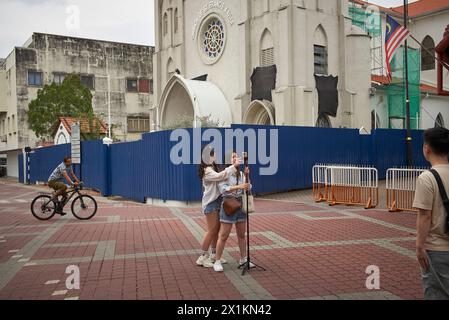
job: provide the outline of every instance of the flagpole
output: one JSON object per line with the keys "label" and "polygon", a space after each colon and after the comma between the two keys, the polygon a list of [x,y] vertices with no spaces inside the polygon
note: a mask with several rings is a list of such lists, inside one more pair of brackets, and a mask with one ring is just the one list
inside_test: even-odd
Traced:
{"label": "flagpole", "polygon": [[[412,147],[411,126],[411,122],[410,101],[409,88],[408,65],[408,42],[406,38],[405,43],[405,58],[404,62],[405,72],[405,83],[406,105],[406,120],[407,136],[406,140],[407,152],[407,157],[406,159],[408,168],[413,166],[413,152]],[[408,16],[408,0],[404,0],[404,26],[407,30]]]}

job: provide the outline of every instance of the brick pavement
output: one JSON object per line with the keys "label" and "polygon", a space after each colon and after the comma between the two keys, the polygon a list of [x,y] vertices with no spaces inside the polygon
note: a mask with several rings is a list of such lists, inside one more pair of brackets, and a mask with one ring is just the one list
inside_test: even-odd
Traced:
{"label": "brick pavement", "polygon": [[[315,299],[422,299],[419,268],[414,256],[415,225],[416,215],[406,213],[389,213],[382,209],[366,210],[356,207],[330,206],[312,203],[310,191],[268,196],[264,199],[256,200],[257,213],[253,214],[251,222],[252,250],[255,261],[267,268],[265,272],[256,270],[243,277],[237,268],[238,250],[235,233],[231,234],[224,257],[229,261],[222,275],[195,265],[199,247],[205,228],[205,222],[199,208],[158,208],[123,200],[98,197],[99,211],[91,221],[80,222],[70,214],[44,222],[36,220],[30,213],[29,205],[34,196],[45,189],[35,186],[25,186],[0,179],[0,299],[176,299],[196,300],[213,299]],[[365,284],[367,277],[365,270],[370,264],[380,267],[380,290],[368,290]],[[68,290],[65,283],[68,276],[65,272],[68,265],[77,265],[80,271],[80,290]]]}

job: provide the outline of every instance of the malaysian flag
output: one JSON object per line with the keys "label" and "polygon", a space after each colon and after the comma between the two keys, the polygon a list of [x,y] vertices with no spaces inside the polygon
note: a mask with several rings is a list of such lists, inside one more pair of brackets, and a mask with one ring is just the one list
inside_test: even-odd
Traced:
{"label": "malaysian flag", "polygon": [[394,19],[387,15],[386,33],[385,44],[386,57],[387,67],[387,76],[390,82],[392,81],[391,64],[394,54],[397,49],[403,42],[407,38],[410,33],[406,28],[402,26],[396,21]]}

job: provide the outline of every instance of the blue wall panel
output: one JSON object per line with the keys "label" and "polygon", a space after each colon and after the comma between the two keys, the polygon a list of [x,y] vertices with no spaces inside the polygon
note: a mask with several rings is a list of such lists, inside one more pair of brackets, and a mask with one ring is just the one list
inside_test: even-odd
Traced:
{"label": "blue wall panel", "polygon": [[[312,167],[318,163],[350,164],[359,165],[373,165],[378,168],[380,178],[384,178],[387,168],[406,166],[405,130],[377,130],[371,135],[359,135],[358,130],[348,129],[335,129],[300,127],[266,127],[237,125],[231,129],[278,129],[278,141],[269,141],[267,148],[269,153],[271,143],[278,143],[278,173],[273,176],[263,176],[259,174],[260,162],[250,166],[252,181],[255,193],[267,193],[310,188],[312,179],[311,175]],[[120,196],[142,202],[147,198],[152,198],[165,200],[194,201],[201,199],[202,187],[197,175],[197,165],[174,165],[170,160],[170,151],[177,142],[170,142],[171,131],[163,131],[143,135],[142,141],[116,144],[107,147],[100,141],[82,142],[83,166],[81,172],[87,187],[100,190],[103,195]],[[70,155],[70,144],[38,149],[31,156],[31,182],[46,181],[54,168],[61,163],[63,158]],[[427,164],[422,155],[422,131],[413,131],[414,166],[426,166]],[[75,165],[75,171],[79,175],[80,169]],[[189,133],[192,138],[194,132],[190,128]],[[190,141],[191,150],[194,141]],[[224,134],[224,129],[219,129]]]}

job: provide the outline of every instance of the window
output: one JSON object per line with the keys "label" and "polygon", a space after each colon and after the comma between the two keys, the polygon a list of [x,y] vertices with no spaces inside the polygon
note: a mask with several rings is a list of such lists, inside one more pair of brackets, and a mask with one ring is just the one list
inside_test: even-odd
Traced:
{"label": "window", "polygon": [[91,90],[94,90],[94,76],[90,75],[81,75],[80,79],[81,81],[85,86]]}
{"label": "window", "polygon": [[445,128],[444,119],[441,113],[439,113],[436,119],[435,124],[435,128],[439,127],[441,128]]}
{"label": "window", "polygon": [[262,36],[260,46],[260,66],[263,67],[271,66],[275,64],[274,51],[274,46],[272,37],[271,32],[267,29],[265,29]]}
{"label": "window", "polygon": [[139,92],[142,93],[149,93],[150,91],[150,84],[149,79],[145,78],[141,78],[140,80],[139,78]]}
{"label": "window", "polygon": [[164,36],[167,35],[168,31],[168,17],[167,13],[165,13],[163,19],[163,34]]}
{"label": "window", "polygon": [[154,83],[152,78],[150,81],[150,93],[153,94],[154,92]]}
{"label": "window", "polygon": [[56,85],[61,85],[63,82],[66,76],[64,73],[54,73],[53,76],[53,83],[58,84]]}
{"label": "window", "polygon": [[261,51],[261,66],[264,67],[270,66],[274,65],[274,48],[269,48]]}
{"label": "window", "polygon": [[128,132],[131,133],[135,133],[146,132],[150,131],[150,120],[148,116],[148,118],[138,117],[128,117],[127,121],[128,127]]}
{"label": "window", "polygon": [[43,84],[43,73],[41,72],[28,70],[28,85],[31,86],[42,86]]}
{"label": "window", "polygon": [[327,51],[326,47],[318,45],[314,45],[314,73],[316,74],[327,75],[328,73],[327,55]]}
{"label": "window", "polygon": [[174,14],[174,32],[177,33],[178,31],[178,23],[179,19],[178,14],[178,10],[176,7]]}
{"label": "window", "polygon": [[328,115],[324,114],[320,114],[322,115],[319,115],[316,125],[316,127],[325,128],[332,128],[332,125]]}
{"label": "window", "polygon": [[371,113],[371,126],[372,130],[374,130],[379,129],[381,125],[380,124],[380,118],[376,111],[373,110]]}
{"label": "window", "polygon": [[426,36],[422,43],[423,47],[427,49],[427,50],[422,49],[421,52],[421,65],[422,71],[434,70],[435,68],[435,43],[433,39],[429,36]]}
{"label": "window", "polygon": [[127,79],[127,91],[130,92],[137,92],[138,90],[138,84],[137,79]]}

